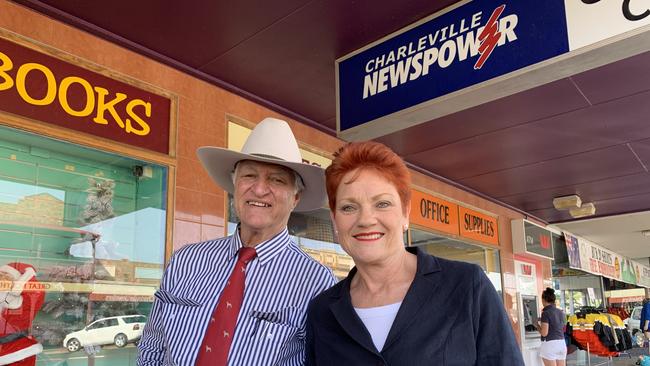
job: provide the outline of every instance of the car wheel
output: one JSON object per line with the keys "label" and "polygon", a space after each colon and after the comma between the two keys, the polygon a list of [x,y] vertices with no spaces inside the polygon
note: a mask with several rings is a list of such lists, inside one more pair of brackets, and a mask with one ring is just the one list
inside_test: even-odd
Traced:
{"label": "car wheel", "polygon": [[75,338],[71,338],[67,343],[66,348],[67,348],[69,352],[74,352],[78,351],[80,347],[80,343],[78,339]]}
{"label": "car wheel", "polygon": [[119,333],[121,334],[116,335],[114,339],[114,343],[116,346],[121,348],[122,347],[126,346],[126,345],[128,341],[127,337],[125,334]]}

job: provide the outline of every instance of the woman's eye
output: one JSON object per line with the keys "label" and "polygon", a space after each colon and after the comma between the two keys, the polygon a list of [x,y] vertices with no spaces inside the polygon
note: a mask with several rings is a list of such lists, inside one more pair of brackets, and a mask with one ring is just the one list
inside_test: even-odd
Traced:
{"label": "woman's eye", "polygon": [[354,209],[355,208],[351,205],[343,205],[345,206],[341,206],[340,210],[344,212],[352,212]]}
{"label": "woman's eye", "polygon": [[381,201],[377,203],[377,207],[380,208],[386,208],[391,206],[391,203],[387,201]]}

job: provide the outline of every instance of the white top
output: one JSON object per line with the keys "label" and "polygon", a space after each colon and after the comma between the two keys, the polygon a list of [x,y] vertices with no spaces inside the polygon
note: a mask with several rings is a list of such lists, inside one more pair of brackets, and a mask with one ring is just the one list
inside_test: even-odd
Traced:
{"label": "white top", "polygon": [[369,308],[360,308],[354,307],[354,309],[371,335],[373,343],[378,351],[382,350],[390,329],[400,307],[402,302],[382,306]]}

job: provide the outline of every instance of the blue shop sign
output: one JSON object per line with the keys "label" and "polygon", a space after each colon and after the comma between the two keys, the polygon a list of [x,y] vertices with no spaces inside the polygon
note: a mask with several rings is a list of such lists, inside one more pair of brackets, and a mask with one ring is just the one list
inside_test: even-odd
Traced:
{"label": "blue shop sign", "polygon": [[529,1],[478,0],[469,2],[414,25],[373,45],[337,60],[338,104],[338,131],[342,132],[396,112],[411,108],[440,97],[568,52],[569,48],[564,0]]}

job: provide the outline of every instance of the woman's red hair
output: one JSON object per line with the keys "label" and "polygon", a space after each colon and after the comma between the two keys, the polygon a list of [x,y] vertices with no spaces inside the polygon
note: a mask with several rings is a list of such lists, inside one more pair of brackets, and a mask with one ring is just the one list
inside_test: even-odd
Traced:
{"label": "woman's red hair", "polygon": [[372,141],[356,142],[348,143],[337,151],[334,155],[335,158],[330,166],[325,171],[328,200],[331,211],[335,213],[337,190],[344,176],[351,171],[370,169],[375,171],[389,181],[396,189],[399,195],[404,213],[406,213],[407,208],[410,203],[411,194],[410,187],[411,179],[410,172],[401,158],[388,147],[380,143]]}

